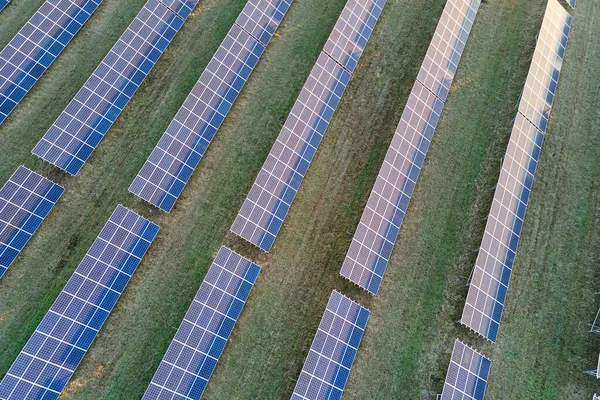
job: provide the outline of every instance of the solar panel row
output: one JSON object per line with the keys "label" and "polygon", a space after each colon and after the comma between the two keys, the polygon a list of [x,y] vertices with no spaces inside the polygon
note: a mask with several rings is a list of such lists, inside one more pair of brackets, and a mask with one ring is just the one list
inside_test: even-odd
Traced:
{"label": "solar panel row", "polygon": [[0,0],[0,11],[2,11],[10,2],[10,0]]}
{"label": "solar panel row", "polygon": [[259,266],[242,257],[226,247],[222,246],[209,269],[204,280],[173,339],[142,399],[200,399],[247,299],[260,271]]}
{"label": "solar panel row", "polygon": [[[463,324],[495,343],[510,278],[537,165],[557,82],[565,46],[571,23],[571,17],[556,0],[549,0],[541,31],[525,87],[525,91],[516,117],[503,163],[481,245],[475,264],[461,320]],[[539,60],[553,60],[551,68],[545,69],[541,73]],[[541,106],[532,107],[533,103]],[[538,99],[546,99],[541,103]],[[553,37],[553,42],[547,39]],[[551,80],[552,85],[546,84]]]}
{"label": "solar panel row", "polygon": [[62,187],[24,167],[20,166],[0,190],[0,278],[4,274],[37,229],[51,210],[64,191]]}
{"label": "solar panel row", "polygon": [[386,0],[348,0],[333,30],[297,99],[279,135],[253,185],[230,230],[265,251],[270,250],[329,124],[352,75],[353,71],[381,13]]}
{"label": "solar panel row", "polygon": [[[23,27],[0,52],[0,125],[4,121],[71,40],[98,7],[102,0],[47,0],[35,13]],[[8,1],[0,2],[0,10],[7,5]]]}
{"label": "solar panel row", "polygon": [[340,271],[341,275],[373,294],[377,294],[391,254],[426,156],[467,40],[480,4],[480,0],[452,0],[447,2],[395,133]]}
{"label": "solar panel row", "polygon": [[[115,121],[165,50],[185,21],[158,0],[148,0],[130,25],[67,107],[34,148],[32,153],[72,175],[76,175],[88,158]],[[190,2],[177,1],[170,5],[175,9],[183,12],[182,7]]]}
{"label": "solar panel row", "polygon": [[76,369],[110,313],[157,233],[159,227],[119,204],[56,300],[14,362],[0,384],[0,398],[10,400],[57,399]]}
{"label": "solar panel row", "polygon": [[490,360],[466,345],[457,339],[455,342],[442,393],[441,400],[483,400],[487,384],[491,364]]}
{"label": "solar panel row", "polygon": [[344,389],[359,346],[363,336],[370,314],[368,310],[334,290],[331,295],[294,390],[291,400],[331,400],[340,399]]}
{"label": "solar panel row", "polygon": [[250,0],[246,5],[173,120],[130,186],[128,190],[166,212],[171,210],[182,191],[253,70],[282,19],[289,8],[291,1],[273,0]]}

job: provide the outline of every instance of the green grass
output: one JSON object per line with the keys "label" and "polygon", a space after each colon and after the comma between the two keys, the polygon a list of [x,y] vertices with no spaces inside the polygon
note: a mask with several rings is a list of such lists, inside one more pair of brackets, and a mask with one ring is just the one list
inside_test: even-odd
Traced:
{"label": "green grass", "polygon": [[[31,149],[63,109],[145,1],[107,0],[0,130],[0,180],[5,181],[21,162],[66,186],[67,192],[0,283],[0,376],[6,372],[118,202],[156,221],[162,230],[62,397],[82,399],[129,399],[141,397],[219,246],[223,243],[254,259],[264,267],[205,394],[208,399],[278,399],[290,396],[330,292],[335,287],[373,310],[344,398],[417,399],[440,391],[454,338],[466,339],[493,359],[488,399],[554,399],[591,397],[594,380],[580,371],[593,368],[598,341],[585,331],[594,314],[593,286],[598,278],[598,183],[599,69],[595,62],[600,53],[598,14],[591,1],[580,2],[554,112],[539,169],[497,345],[490,346],[454,323],[460,316],[466,292],[464,281],[474,260],[493,193],[516,102],[526,73],[545,1],[489,0],[483,5],[476,22],[379,295],[373,298],[339,277],[340,266],[442,10],[444,0],[399,0],[388,4],[271,253],[267,255],[227,232],[343,5],[345,0],[297,0],[171,214],[162,214],[126,192],[129,185],[241,9],[245,1],[203,0],[77,178],[67,177],[29,154]],[[0,43],[19,27],[0,23]],[[14,8],[28,2],[15,0]]]}

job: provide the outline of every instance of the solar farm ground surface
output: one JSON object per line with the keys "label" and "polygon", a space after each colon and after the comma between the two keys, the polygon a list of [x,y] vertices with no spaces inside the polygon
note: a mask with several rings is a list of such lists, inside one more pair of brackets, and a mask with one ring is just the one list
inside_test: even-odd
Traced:
{"label": "solar farm ground surface", "polygon": [[[190,18],[77,178],[69,178],[29,153],[146,1],[106,0],[36,86],[0,128],[0,182],[5,182],[21,163],[66,187],[61,200],[0,282],[0,377],[5,373],[81,259],[118,202],[159,223],[161,231],[63,395],[64,399],[141,398],[221,243],[256,261],[263,269],[204,395],[209,399],[282,399],[290,396],[333,287],[372,310],[371,318],[344,394],[344,399],[420,399],[441,391],[453,341],[459,336],[492,360],[487,399],[590,399],[598,382],[581,372],[595,366],[600,339],[586,332],[597,308],[592,292],[598,291],[600,248],[600,66],[600,13],[592,0],[579,0],[556,100],[536,178],[498,340],[494,347],[457,325],[466,295],[465,280],[473,264],[491,201],[518,98],[541,23],[545,0],[487,0],[481,7],[378,296],[373,298],[339,276],[339,269],[442,10],[444,0],[403,0],[389,1],[271,253],[266,255],[229,232],[230,226],[345,2],[341,0],[296,0],[171,214],[163,214],[127,192],[129,185],[242,8],[245,0],[202,0]],[[17,0],[0,15],[0,46],[5,45],[43,0]]]}

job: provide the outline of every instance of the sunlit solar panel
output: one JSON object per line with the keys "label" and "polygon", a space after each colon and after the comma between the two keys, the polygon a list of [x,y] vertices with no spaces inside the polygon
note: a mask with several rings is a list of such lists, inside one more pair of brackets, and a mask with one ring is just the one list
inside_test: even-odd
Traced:
{"label": "sunlit solar panel", "polygon": [[185,21],[158,0],[149,0],[78,93],[36,146],[32,153],[75,176],[125,107]]}
{"label": "sunlit solar panel", "polygon": [[[102,0],[47,0],[11,40],[0,52],[0,124],[4,121],[66,46],[98,7]],[[0,10],[7,5],[8,1],[0,1]]]}
{"label": "sunlit solar panel", "polygon": [[231,228],[233,232],[264,250],[269,251],[279,231],[311,162],[351,77],[350,73],[323,52],[321,54],[288,117],[255,182]]}
{"label": "sunlit solar panel", "polygon": [[425,57],[417,78],[423,84],[444,102],[447,97],[464,49],[480,5],[480,0],[453,0],[447,2]]}
{"label": "sunlit solar panel", "polygon": [[294,390],[291,400],[325,400],[340,399],[346,384],[370,315],[369,311],[336,291],[333,291],[331,295]]}
{"label": "sunlit solar panel", "polygon": [[0,11],[2,11],[10,2],[10,0],[0,0]]}
{"label": "sunlit solar panel", "polygon": [[416,81],[377,178],[341,269],[340,274],[373,294],[377,293],[401,225],[423,164],[443,107],[442,101],[420,83]]}
{"label": "sunlit solar panel", "polygon": [[0,278],[2,276],[21,251],[51,210],[64,191],[62,187],[34,172],[20,165],[0,191]]}
{"label": "sunlit solar panel", "polygon": [[383,0],[348,0],[325,46],[311,72],[279,135],[254,183],[231,228],[233,232],[265,251],[270,250],[300,186],[351,77],[351,73],[354,69],[385,3]]}
{"label": "sunlit solar panel", "polygon": [[555,0],[548,1],[543,23],[538,38],[535,50],[526,82],[519,105],[519,111],[542,131],[546,131],[550,113],[554,99],[559,78],[572,21],[571,15]]}
{"label": "sunlit solar panel", "polygon": [[[129,191],[135,194],[164,211],[169,212],[172,208],[229,111],[257,63],[273,33],[278,26],[289,7],[289,2],[278,0],[251,0],[246,5],[175,117],[157,145],[130,186]],[[255,36],[261,38],[262,42],[258,41]]]}
{"label": "sunlit solar panel", "polygon": [[466,345],[457,339],[455,342],[441,398],[441,400],[483,400],[485,393],[491,365],[490,360]]}
{"label": "sunlit solar panel", "polygon": [[[525,85],[526,89],[515,120],[508,147],[503,162],[491,209],[487,221],[482,241],[473,271],[466,302],[462,314],[461,323],[483,336],[492,342],[496,341],[499,326],[527,207],[540,154],[548,117],[550,113],[552,101],[544,102],[543,111],[531,107],[532,102],[525,99],[539,99],[549,95],[548,87],[540,84],[536,60],[554,58],[556,48],[561,48],[563,53],[566,40],[562,32],[569,32],[570,18],[564,18],[564,8],[555,0],[549,0],[548,11],[545,15],[541,31],[545,32],[538,41],[529,74]],[[556,7],[561,8],[559,13],[561,23],[557,25],[556,14]],[[556,42],[543,43],[542,37],[551,38]],[[560,71],[556,68],[556,80]],[[537,126],[535,120],[544,128]],[[540,51],[546,56],[539,56]],[[552,92],[557,88],[555,83]]]}
{"label": "sunlit solar panel", "polygon": [[233,329],[260,271],[259,266],[242,257],[226,247],[222,246],[219,251],[159,366],[143,398],[147,400],[154,399],[200,399]]}
{"label": "sunlit solar panel", "polygon": [[346,4],[334,27],[332,32],[325,45],[323,51],[341,65],[353,73],[385,5],[386,0],[350,0]]}
{"label": "sunlit solar panel", "polygon": [[7,400],[57,399],[65,387],[104,323],[136,269],[158,231],[158,226],[120,205],[116,209],[51,307],[0,383],[0,398]]}

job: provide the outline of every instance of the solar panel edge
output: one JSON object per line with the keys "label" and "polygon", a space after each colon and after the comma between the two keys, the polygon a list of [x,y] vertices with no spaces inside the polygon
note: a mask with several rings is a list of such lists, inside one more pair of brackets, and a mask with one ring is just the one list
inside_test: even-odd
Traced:
{"label": "solar panel edge", "polygon": [[[465,400],[483,400],[487,389],[487,385],[491,368],[491,360],[483,354],[457,338],[454,342],[444,382],[442,394],[440,396],[441,400],[453,400],[457,398]],[[470,364],[467,366],[463,365],[463,360],[465,360]],[[445,391],[448,389],[453,390],[449,394]],[[460,360],[456,360],[460,351]],[[465,358],[465,352],[469,352],[469,355]],[[476,357],[476,365],[473,365],[473,361]],[[471,369],[476,366],[477,372]],[[481,390],[481,382],[483,382],[483,390]],[[458,391],[458,395],[455,398],[456,391]]]}
{"label": "solar panel edge", "polygon": [[[144,400],[164,398],[160,395],[164,389],[172,396],[180,396],[177,398],[200,399],[226,346],[256,282],[258,276],[262,268],[257,264],[224,245],[221,245],[210,266],[199,288],[194,296],[188,309],[161,360],[143,396]],[[212,285],[226,295],[243,303],[227,335],[220,351],[216,355],[212,355],[212,344],[210,348],[202,347],[202,340],[193,348],[193,352],[204,355],[207,360],[210,356],[215,360],[208,372],[208,376],[203,373],[205,360],[202,365],[190,364],[199,360],[189,361],[185,368],[177,365],[177,360],[165,361],[175,343],[180,343],[178,339],[179,333],[186,330],[185,326],[191,322],[188,318],[198,303],[205,309],[218,310],[209,304],[210,298],[202,298],[206,285]],[[238,292],[230,293],[227,289],[219,287],[217,282],[213,283],[208,282],[213,278],[214,270],[227,271],[232,275],[250,283],[250,282],[229,268],[238,269],[241,262],[247,264],[246,275],[252,269],[256,270],[252,278],[251,286],[247,291],[243,300],[238,297]],[[162,367],[167,364],[172,366],[171,372],[176,368],[192,375],[191,368],[196,371],[194,381],[185,385],[185,393],[180,393],[181,380],[172,383],[177,383],[176,387],[166,387],[171,377],[170,372],[161,384],[163,376]],[[194,327],[199,327],[204,330],[203,335],[213,335],[213,341],[221,332],[213,332],[206,327],[194,323]],[[198,314],[197,321],[209,323],[202,316],[202,311],[196,310]],[[190,336],[182,345],[191,346],[187,342]],[[232,259],[235,265],[227,265]],[[193,332],[187,332],[188,336]],[[224,314],[232,319],[228,314]]]}
{"label": "solar panel edge", "polygon": [[[70,107],[73,104],[82,103],[77,99],[80,94],[88,92],[96,93],[87,87],[88,83],[97,78],[100,74],[101,69],[110,65],[107,61],[114,53],[115,48],[122,42],[127,43],[123,38],[129,33],[135,37],[140,37],[133,27],[140,23],[147,26],[144,22],[140,22],[140,16],[147,12],[155,16],[157,15],[149,7],[153,5],[161,6],[175,17],[182,21],[180,26],[175,29],[174,37],[182,26],[185,20],[183,20],[160,0],[147,0],[138,13],[124,31],[99,64],[69,103],[65,109],[59,116],[33,149],[31,153],[39,158],[73,176],[77,176],[106,135],[121,115],[125,108],[151,72],[166,50],[171,42],[173,38],[169,39],[164,50],[160,51],[157,60],[153,62],[150,68],[144,75],[139,85],[134,85],[134,90],[126,101],[121,109],[115,103],[117,99],[112,100],[107,104],[110,105],[108,112],[105,110],[102,114],[98,113],[100,117],[96,124],[100,125],[104,120],[108,121],[108,127],[104,133],[99,133],[96,128],[90,127],[93,132],[98,132],[100,138],[94,146],[90,146],[87,142],[81,142],[91,148],[91,149],[84,159],[78,157],[81,153],[73,154],[45,138],[57,124]],[[47,158],[51,149],[58,149],[61,153],[70,155],[70,160],[64,165],[59,165],[59,158],[53,161]],[[115,113],[114,109],[118,110],[115,118],[111,121],[106,117],[111,112]],[[49,149],[43,149],[45,141],[50,145]],[[142,62],[137,69],[141,72]],[[143,57],[145,61],[150,61],[146,56]],[[68,133],[71,137],[75,138],[74,134]],[[129,83],[133,82],[129,77]],[[71,164],[77,160],[77,164]],[[166,26],[172,27],[170,23]],[[96,109],[91,111],[96,113]],[[159,34],[163,39],[163,35]]]}

